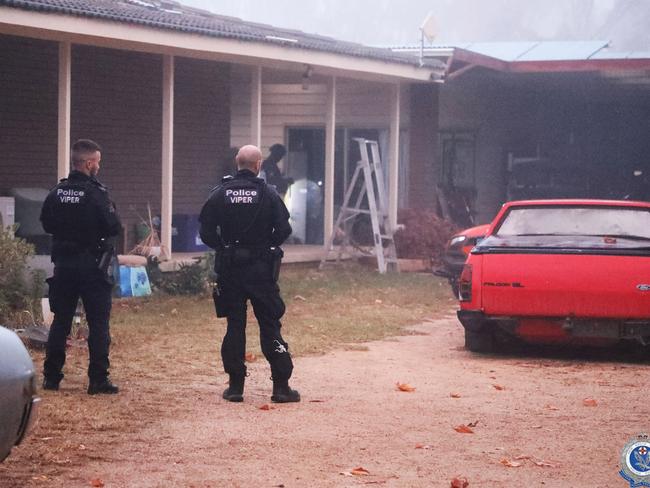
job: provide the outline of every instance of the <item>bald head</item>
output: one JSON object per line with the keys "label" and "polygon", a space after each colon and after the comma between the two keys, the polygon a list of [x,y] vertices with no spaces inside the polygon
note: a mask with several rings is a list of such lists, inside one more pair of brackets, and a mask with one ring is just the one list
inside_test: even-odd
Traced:
{"label": "bald head", "polygon": [[240,148],[235,158],[238,170],[243,169],[247,169],[254,172],[255,174],[259,173],[260,167],[262,160],[262,154],[259,148],[253,145],[246,145]]}

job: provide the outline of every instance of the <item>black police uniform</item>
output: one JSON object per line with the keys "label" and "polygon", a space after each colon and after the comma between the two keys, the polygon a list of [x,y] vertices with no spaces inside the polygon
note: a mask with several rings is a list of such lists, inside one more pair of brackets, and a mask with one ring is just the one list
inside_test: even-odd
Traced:
{"label": "black police uniform", "polygon": [[91,386],[105,384],[108,378],[110,333],[109,324],[111,305],[112,279],[100,268],[100,261],[104,252],[113,252],[107,249],[107,241],[120,233],[121,225],[115,206],[108,196],[107,188],[94,178],[74,169],[66,179],[62,179],[49,193],[42,207],[41,220],[45,231],[53,235],[52,260],[55,266],[53,277],[48,279],[50,304],[55,316],[49,334],[44,365],[45,384],[51,389],[56,389],[63,376],[62,370],[65,360],[66,339],[69,333],[79,297],[82,299],[89,327],[88,345],[89,349],[89,361],[88,374]]}
{"label": "black police uniform", "polygon": [[200,235],[204,243],[217,251],[215,269],[217,273],[220,298],[226,303],[227,331],[222,344],[221,353],[225,371],[233,378],[242,378],[246,375],[245,356],[245,336],[247,300],[250,300],[260,328],[260,340],[263,353],[270,364],[274,384],[279,381],[287,381],[292,374],[293,366],[287,343],[282,339],[280,319],[286,310],[280,295],[279,288],[273,276],[271,255],[269,249],[281,245],[292,232],[289,222],[289,212],[276,191],[250,171],[245,169],[238,171],[235,177],[228,176],[223,179],[221,185],[214,189],[202,209],[200,216]]}

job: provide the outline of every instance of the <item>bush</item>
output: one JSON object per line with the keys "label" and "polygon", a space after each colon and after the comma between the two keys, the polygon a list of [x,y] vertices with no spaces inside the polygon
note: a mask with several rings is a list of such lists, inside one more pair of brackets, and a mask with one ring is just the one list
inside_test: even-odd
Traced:
{"label": "bush", "polygon": [[34,246],[20,238],[14,237],[15,228],[0,228],[0,324],[19,323],[31,322],[24,312],[27,311],[35,317],[40,319],[40,302],[44,288],[44,273],[40,270],[28,272],[27,259],[34,254]]}
{"label": "bush", "polygon": [[147,270],[151,286],[154,288],[171,295],[198,295],[206,293],[209,289],[209,285],[214,279],[212,268],[214,263],[214,253],[206,253],[199,262],[190,264],[181,264],[178,271],[164,273],[160,271],[159,264],[155,257],[148,259]]}
{"label": "bush", "polygon": [[446,244],[450,238],[457,230],[454,224],[437,216],[434,211],[421,209],[401,209],[398,214],[398,223],[405,226],[396,232],[394,237],[398,258],[417,259],[431,259],[433,263],[439,263]]}

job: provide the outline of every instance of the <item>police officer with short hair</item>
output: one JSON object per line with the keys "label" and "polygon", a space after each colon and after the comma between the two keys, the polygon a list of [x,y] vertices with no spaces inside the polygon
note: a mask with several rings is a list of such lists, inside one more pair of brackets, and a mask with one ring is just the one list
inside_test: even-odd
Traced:
{"label": "police officer with short hair", "polygon": [[82,299],[89,328],[88,346],[89,350],[89,379],[88,394],[118,394],[118,388],[109,379],[109,346],[110,342],[109,323],[113,280],[109,267],[114,257],[113,240],[121,231],[121,223],[114,204],[109,198],[107,188],[95,178],[100,168],[101,148],[97,143],[88,139],[81,139],[72,144],[72,169],[68,177],[61,180],[49,193],[42,207],[41,220],[45,231],[53,235],[51,260],[54,264],[54,277],[48,278],[50,305],[54,315],[46,348],[43,389],[57,390],[64,375],[62,371],[65,361],[65,346],[79,298]]}
{"label": "police officer with short hair", "polygon": [[277,192],[258,177],[263,156],[256,146],[246,145],[239,150],[236,157],[237,175],[224,177],[221,184],[212,191],[200,214],[200,235],[204,243],[216,250],[215,268],[218,278],[213,296],[218,317],[227,317],[227,329],[221,348],[222,362],[230,380],[229,386],[223,393],[223,398],[232,402],[242,402],[246,372],[245,357],[247,300],[250,300],[260,328],[261,349],[270,364],[273,383],[272,401],[280,403],[301,401],[299,393],[288,386],[293,366],[287,343],[282,339],[280,319],[285,311],[285,305],[281,298],[277,280],[282,252],[279,247],[292,232],[289,222],[289,213]]}

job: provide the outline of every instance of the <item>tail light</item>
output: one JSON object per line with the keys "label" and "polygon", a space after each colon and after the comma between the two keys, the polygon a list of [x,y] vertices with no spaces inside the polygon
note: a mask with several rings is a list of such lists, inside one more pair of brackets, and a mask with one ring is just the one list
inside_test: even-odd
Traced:
{"label": "tail light", "polygon": [[460,301],[471,301],[472,297],[472,264],[464,264],[460,277],[459,282],[459,297]]}

